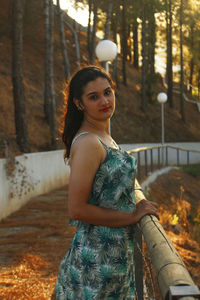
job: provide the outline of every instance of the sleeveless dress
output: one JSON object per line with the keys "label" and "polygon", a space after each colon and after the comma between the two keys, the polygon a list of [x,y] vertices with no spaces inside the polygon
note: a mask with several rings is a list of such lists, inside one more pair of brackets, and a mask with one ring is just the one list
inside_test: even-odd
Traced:
{"label": "sleeveless dress", "polygon": [[[134,278],[134,239],[135,225],[131,225],[123,227],[110,227],[93,225],[79,221],[73,221],[70,219],[68,224],[77,226],[77,231],[73,239],[69,250],[63,259],[59,269],[56,287],[56,295],[58,300],[133,300],[135,295]],[[136,170],[136,164],[135,159],[126,152],[121,149],[112,148],[106,145],[100,140],[107,152],[106,158],[97,171],[93,183],[89,199],[89,203],[105,208],[116,210],[131,211],[135,209],[135,200],[134,189]]]}

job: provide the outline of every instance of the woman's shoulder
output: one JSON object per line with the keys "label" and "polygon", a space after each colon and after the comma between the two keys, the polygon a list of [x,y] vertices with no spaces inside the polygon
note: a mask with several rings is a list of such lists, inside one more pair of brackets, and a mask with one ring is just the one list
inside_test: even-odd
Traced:
{"label": "woman's shoulder", "polygon": [[79,132],[74,138],[72,143],[71,150],[72,152],[81,151],[93,152],[95,149],[98,150],[102,149],[102,145],[98,137],[94,133],[90,132]]}
{"label": "woman's shoulder", "polygon": [[79,163],[83,162],[84,165],[87,164],[96,166],[96,164],[99,165],[105,158],[106,153],[101,143],[96,135],[92,133],[87,133],[89,134],[83,134],[78,136],[74,142],[71,148],[70,155],[70,162],[74,161],[78,161]]}

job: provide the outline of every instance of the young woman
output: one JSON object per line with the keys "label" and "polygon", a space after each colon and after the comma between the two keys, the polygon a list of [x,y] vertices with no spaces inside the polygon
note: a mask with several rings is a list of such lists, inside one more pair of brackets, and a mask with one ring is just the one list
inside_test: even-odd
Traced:
{"label": "young woman", "polygon": [[67,104],[64,123],[63,138],[66,148],[66,157],[69,161],[71,167],[68,196],[68,205],[70,217],[70,224],[78,227],[69,250],[61,263],[58,275],[56,290],[57,299],[74,300],[97,300],[118,299],[129,300],[134,299],[135,292],[134,287],[134,262],[133,258],[134,244],[134,226],[144,215],[149,214],[158,215],[157,205],[144,199],[137,205],[135,204],[134,191],[134,186],[136,171],[135,159],[126,152],[119,148],[109,133],[109,123],[115,109],[115,103],[114,84],[109,74],[99,67],[91,66],[80,69],[74,76],[69,83],[66,96]]}

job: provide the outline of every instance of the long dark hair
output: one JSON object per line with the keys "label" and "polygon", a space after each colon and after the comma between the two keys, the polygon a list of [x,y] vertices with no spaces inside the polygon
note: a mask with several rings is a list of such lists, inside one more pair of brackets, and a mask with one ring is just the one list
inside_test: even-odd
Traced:
{"label": "long dark hair", "polygon": [[82,101],[81,97],[82,97],[84,87],[91,81],[93,81],[100,77],[107,79],[112,88],[115,88],[115,85],[110,75],[102,68],[94,66],[89,66],[82,68],[72,76],[64,92],[64,96],[66,104],[64,115],[64,121],[62,133],[62,141],[64,142],[66,149],[65,158],[69,158],[70,154],[71,145],[74,137],[79,129],[83,121],[84,116],[83,111],[79,110],[72,100],[77,99],[81,102]]}

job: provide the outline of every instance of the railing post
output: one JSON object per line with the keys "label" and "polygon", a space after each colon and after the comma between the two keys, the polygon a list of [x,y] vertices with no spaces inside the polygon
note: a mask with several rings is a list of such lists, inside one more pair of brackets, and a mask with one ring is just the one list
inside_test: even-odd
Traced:
{"label": "railing post", "polygon": [[137,152],[137,168],[138,174],[137,172],[138,176],[138,180],[142,179],[141,178],[141,174],[140,163],[140,152],[141,151]]}
{"label": "railing post", "polygon": [[135,247],[134,252],[135,270],[135,279],[136,295],[136,299],[139,300],[143,299],[143,266],[142,247],[142,233],[139,225],[136,226],[135,237]]}
{"label": "railing post", "polygon": [[158,167],[160,170],[160,148],[158,146]]}
{"label": "railing post", "polygon": [[147,150],[144,151],[145,157],[145,174],[147,177],[148,173],[148,163],[147,154]]}
{"label": "railing post", "polygon": [[151,174],[153,171],[153,149],[151,147],[150,151],[151,161]]}
{"label": "railing post", "polygon": [[187,165],[189,165],[189,151],[187,151]]}
{"label": "railing post", "polygon": [[168,166],[168,147],[166,145],[166,166]]}
{"label": "railing post", "polygon": [[177,147],[177,166],[181,165],[180,164],[179,159],[179,149]]}

